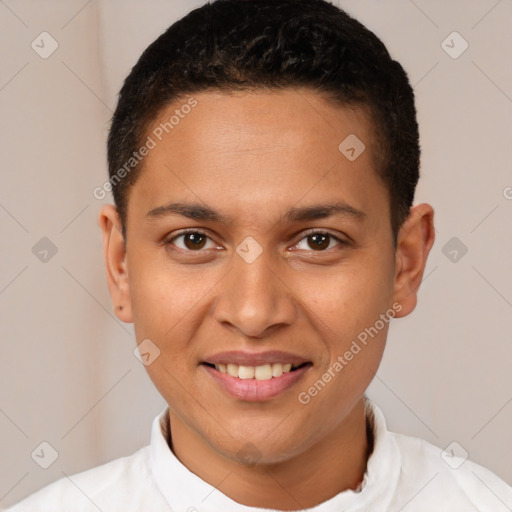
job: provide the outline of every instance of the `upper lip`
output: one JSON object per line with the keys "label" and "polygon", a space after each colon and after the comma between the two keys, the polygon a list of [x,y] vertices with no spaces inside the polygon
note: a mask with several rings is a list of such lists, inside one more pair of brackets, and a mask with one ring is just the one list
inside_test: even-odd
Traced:
{"label": "upper lip", "polygon": [[283,364],[290,363],[294,365],[300,365],[310,361],[300,356],[289,352],[279,351],[267,351],[258,353],[238,350],[240,351],[225,351],[214,354],[206,358],[203,362],[213,364],[235,364],[245,366],[260,366],[266,364],[279,363]]}

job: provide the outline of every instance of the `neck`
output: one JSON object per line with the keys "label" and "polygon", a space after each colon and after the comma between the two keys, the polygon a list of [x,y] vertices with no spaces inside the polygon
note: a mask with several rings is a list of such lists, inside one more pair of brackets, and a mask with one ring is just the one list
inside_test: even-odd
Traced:
{"label": "neck", "polygon": [[173,451],[178,458],[189,470],[233,500],[245,506],[283,510],[295,510],[313,507],[348,489],[355,490],[363,479],[369,455],[372,449],[372,439],[367,437],[364,397],[354,407],[343,421],[326,436],[296,457],[277,463],[261,464],[246,466],[217,452],[199,436],[184,425],[179,418],[170,413],[170,422]]}

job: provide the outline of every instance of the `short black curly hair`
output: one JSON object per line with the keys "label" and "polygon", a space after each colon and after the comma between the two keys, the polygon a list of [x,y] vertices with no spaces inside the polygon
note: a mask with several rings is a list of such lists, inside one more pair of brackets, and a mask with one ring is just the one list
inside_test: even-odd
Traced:
{"label": "short black curly hair", "polygon": [[419,175],[420,146],[413,91],[403,67],[391,58],[386,48],[377,36],[342,10],[325,0],[216,0],[194,10],[171,26],[146,49],[124,82],[112,121],[108,139],[109,180],[125,237],[127,205],[130,187],[135,183],[143,166],[137,161],[127,173],[126,163],[143,143],[149,126],[167,105],[192,94],[208,91],[227,92],[241,90],[304,87],[326,95],[339,104],[360,107],[370,114],[378,138],[379,154],[376,171],[389,191],[392,229],[395,241],[399,229],[410,212]]}

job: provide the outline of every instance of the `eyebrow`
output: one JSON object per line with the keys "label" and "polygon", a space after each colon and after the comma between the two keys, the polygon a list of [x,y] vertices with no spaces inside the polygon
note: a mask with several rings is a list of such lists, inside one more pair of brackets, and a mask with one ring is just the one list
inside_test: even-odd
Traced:
{"label": "eyebrow", "polygon": [[[355,208],[344,202],[331,203],[292,208],[279,218],[279,222],[296,222],[314,220],[326,218],[335,215],[340,215],[357,220],[363,220],[368,216],[363,211]],[[161,218],[170,215],[180,215],[194,220],[211,221],[227,224],[232,223],[232,218],[207,206],[199,204],[171,203],[150,210],[145,217],[154,218]]]}
{"label": "eyebrow", "polygon": [[155,218],[159,218],[171,215],[179,215],[196,220],[206,220],[227,223],[228,219],[227,217],[209,207],[198,204],[170,203],[151,210],[146,215],[146,217]]}
{"label": "eyebrow", "polygon": [[282,216],[282,220],[291,222],[306,221],[326,218],[335,215],[340,215],[358,220],[363,220],[367,215],[361,210],[355,208],[344,202],[335,202],[337,203],[332,203],[296,208],[292,208]]}

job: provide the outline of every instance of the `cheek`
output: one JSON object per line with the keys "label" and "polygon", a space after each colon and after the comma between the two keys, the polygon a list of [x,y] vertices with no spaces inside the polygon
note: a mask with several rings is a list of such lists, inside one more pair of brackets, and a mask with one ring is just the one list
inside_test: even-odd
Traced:
{"label": "cheek", "polygon": [[[389,324],[395,314],[391,307],[393,288],[393,268],[391,258],[387,261],[379,261],[369,257],[360,260],[320,279],[302,278],[296,280],[306,307],[311,313],[309,316],[315,330],[321,334],[326,356],[320,363],[315,378],[326,382],[327,391],[319,393],[324,401],[332,406],[334,410],[339,410],[340,403],[363,394],[378,368],[384,351]],[[323,388],[323,383],[315,381],[312,394]],[[306,389],[306,399],[311,396]],[[312,287],[310,282],[315,282],[316,286]],[[381,315],[385,315],[385,320],[381,320]],[[347,407],[352,404],[344,403]]]}
{"label": "cheek", "polygon": [[338,271],[315,276],[307,275],[303,273],[297,274],[293,289],[304,304],[324,328],[328,338],[338,337],[342,340],[356,335],[365,328],[375,323],[381,313],[385,312],[390,307],[393,291],[393,272],[391,263],[385,265],[372,263],[367,265],[359,264],[344,268],[340,267]]}
{"label": "cheek", "polygon": [[201,303],[206,297],[210,288],[208,278],[205,274],[177,268],[172,266],[162,258],[156,258],[144,260],[140,259],[132,261],[130,277],[130,291],[133,314],[133,319],[137,336],[154,337],[164,342],[176,327],[183,324],[182,320],[186,319],[188,323],[194,319],[191,312],[201,308]]}

